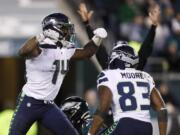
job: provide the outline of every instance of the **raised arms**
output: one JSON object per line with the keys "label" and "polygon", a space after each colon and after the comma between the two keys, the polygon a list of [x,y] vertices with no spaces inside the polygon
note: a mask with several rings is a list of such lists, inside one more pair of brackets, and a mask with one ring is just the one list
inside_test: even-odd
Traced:
{"label": "raised arms", "polygon": [[148,58],[151,54],[153,49],[153,43],[156,31],[155,33],[155,31],[157,26],[159,22],[160,14],[160,9],[158,5],[153,6],[155,7],[151,7],[149,14],[149,19],[150,19],[152,24],[150,29],[143,43],[142,44],[140,49],[138,53],[139,57],[139,63],[137,69],[139,70],[143,70],[144,67],[146,63]]}

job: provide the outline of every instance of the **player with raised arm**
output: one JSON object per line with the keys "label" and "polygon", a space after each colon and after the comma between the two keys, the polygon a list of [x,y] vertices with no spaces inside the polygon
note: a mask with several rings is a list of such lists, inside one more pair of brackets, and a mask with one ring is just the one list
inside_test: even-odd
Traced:
{"label": "player with raised arm", "polygon": [[[146,63],[148,58],[151,54],[153,49],[153,43],[156,31],[155,31],[157,26],[158,26],[160,15],[160,8],[157,4],[151,7],[150,6],[149,15],[149,19],[150,19],[152,24],[150,29],[145,39],[142,44],[140,49],[138,53],[139,57],[139,64],[137,67],[138,70],[143,70],[144,67]],[[82,2],[79,6],[78,14],[79,13],[81,17],[81,18],[84,23],[86,27],[86,30],[88,34],[89,38],[92,38],[93,34],[93,32],[92,28],[89,23],[93,13],[93,11],[88,11],[86,5],[83,3]],[[96,56],[102,68],[103,69],[107,69],[108,65],[108,55],[104,46],[102,45],[101,45],[98,50],[96,54]]]}
{"label": "player with raised arm", "polygon": [[97,50],[103,38],[106,38],[107,34],[103,28],[95,29],[93,38],[82,48],[75,48],[73,40],[74,36],[74,27],[67,16],[61,13],[54,13],[45,17],[42,22],[43,33],[37,36],[32,38],[25,43],[19,51],[20,56],[26,59],[26,75],[27,81],[25,85],[23,86],[16,110],[13,116],[9,132],[9,135],[25,135],[31,126],[35,121],[39,121],[46,127],[51,130],[54,134],[59,135],[79,135],[75,129],[64,114],[56,105],[54,102],[54,100],[58,93],[61,85],[66,74],[69,68],[69,63],[70,59],[79,59],[88,58],[92,56]]}
{"label": "player with raised arm", "polygon": [[157,111],[159,128],[160,135],[166,135],[167,123],[167,110],[164,102],[155,86],[153,79],[148,73],[138,70],[136,70],[139,62],[139,57],[132,47],[129,46],[127,42],[121,41],[116,44],[113,48],[110,56],[108,69],[102,71],[98,77],[97,83],[99,99],[99,105],[95,114],[94,115],[91,128],[90,129],[88,135],[95,135],[102,124],[109,108],[112,107],[113,114],[114,120],[116,124],[112,132],[108,135],[152,135],[152,126],[150,118],[150,114],[149,111],[151,106]]}

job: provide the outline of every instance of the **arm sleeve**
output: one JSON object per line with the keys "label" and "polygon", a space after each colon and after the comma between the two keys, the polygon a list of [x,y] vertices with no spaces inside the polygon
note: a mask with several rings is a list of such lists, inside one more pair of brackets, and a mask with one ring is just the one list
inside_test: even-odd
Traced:
{"label": "arm sleeve", "polygon": [[156,26],[152,25],[148,33],[148,34],[145,39],[144,42],[143,42],[141,47],[138,53],[139,57],[139,63],[137,69],[139,70],[143,70],[144,67],[146,63],[148,58],[151,54],[153,49],[153,43],[155,35]]}
{"label": "arm sleeve", "polygon": [[[108,65],[108,54],[104,46],[105,45],[100,45],[98,51],[96,53],[96,57],[98,61],[102,68],[103,69],[107,69]],[[88,35],[89,39],[90,39],[94,36],[92,27],[87,23],[89,22],[84,22],[84,23],[86,27],[86,31]]]}
{"label": "arm sleeve", "polygon": [[90,39],[94,36],[92,27],[90,26],[88,22],[84,22],[87,34],[88,34],[89,39]]}

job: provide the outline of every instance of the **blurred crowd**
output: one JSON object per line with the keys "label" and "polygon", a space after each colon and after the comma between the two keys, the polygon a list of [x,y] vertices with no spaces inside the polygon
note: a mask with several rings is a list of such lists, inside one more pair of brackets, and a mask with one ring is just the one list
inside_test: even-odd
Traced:
{"label": "blurred crowd", "polygon": [[180,110],[180,105],[177,97],[170,88],[170,84],[169,86],[168,82],[161,82],[158,89],[159,89],[160,92],[163,99],[166,104],[166,106],[168,110],[169,117],[171,122],[169,129],[169,131],[168,135],[179,135],[180,131],[180,122],[178,118],[179,108]]}
{"label": "blurred crowd", "polygon": [[96,16],[100,17],[105,27],[112,32],[113,36],[116,40],[122,39],[130,41],[134,41],[142,43],[147,33],[150,23],[148,19],[148,12],[152,6],[156,3],[160,4],[161,10],[161,18],[159,18],[159,25],[157,29],[154,44],[154,48],[152,56],[157,57],[161,57],[166,59],[168,64],[168,71],[176,72],[180,72],[180,15],[180,1],[178,0],[121,0],[85,0],[95,11]]}

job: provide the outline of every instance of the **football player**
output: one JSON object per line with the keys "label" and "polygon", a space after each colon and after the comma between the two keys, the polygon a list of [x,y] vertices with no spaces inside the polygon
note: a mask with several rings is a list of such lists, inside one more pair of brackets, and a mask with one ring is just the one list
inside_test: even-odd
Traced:
{"label": "football player", "polygon": [[[88,104],[85,100],[80,97],[76,96],[72,96],[67,98],[62,102],[62,103],[60,107],[61,110],[66,114],[67,118],[71,121],[72,125],[76,128],[79,134],[80,135],[87,135],[89,129],[92,121],[92,116],[89,109]],[[103,128],[100,129],[98,133],[98,135],[101,135],[101,133],[106,133],[110,131],[112,126],[109,128],[107,129],[104,125]]]}
{"label": "football player", "polygon": [[[152,24],[148,33],[145,39],[142,44],[140,49],[138,53],[139,57],[139,63],[137,67],[135,67],[139,70],[143,70],[148,58],[151,54],[153,49],[153,43],[156,32],[156,28],[159,22],[160,14],[160,8],[157,4],[151,7],[150,6],[149,14],[149,18]],[[86,5],[83,3],[82,2],[79,6],[79,8],[78,12],[80,15],[80,16],[86,27],[86,30],[90,39],[91,38],[93,37],[93,32],[92,28],[89,23],[91,19],[93,13],[92,9],[91,11],[88,11]],[[101,45],[98,50],[96,54],[97,59],[100,64],[102,68],[103,69],[107,69],[108,65],[108,56],[109,56],[106,51],[105,47],[102,45]]]}
{"label": "football player", "polygon": [[72,124],[77,130],[79,134],[80,135],[86,135],[88,131],[90,124],[92,120],[92,115],[91,117],[90,111],[88,105],[88,104],[85,100],[80,97],[76,96],[72,96],[67,98],[62,102],[62,103],[60,107],[60,108],[66,115],[71,122]]}
{"label": "football player", "polygon": [[150,118],[150,114],[149,111],[151,106],[157,111],[158,117],[159,131],[160,135],[166,135],[167,123],[167,110],[164,102],[155,86],[153,79],[148,73],[141,71],[136,69],[139,63],[139,57],[132,47],[129,46],[127,42],[121,41],[116,44],[113,48],[110,56],[108,69],[102,71],[98,77],[97,83],[99,99],[99,105],[95,113],[93,118],[92,125],[90,128],[88,135],[95,135],[101,126],[103,122],[109,107],[112,107],[113,115],[115,124],[111,133],[108,134],[113,135],[152,135],[152,126]]}
{"label": "football player", "polygon": [[45,17],[42,22],[43,34],[34,37],[26,42],[24,46],[19,50],[19,55],[26,59],[26,75],[27,81],[25,85],[23,86],[16,110],[13,116],[9,132],[9,135],[25,135],[31,126],[35,121],[39,121],[46,127],[51,130],[54,134],[59,135],[77,135],[78,133],[61,110],[58,108],[54,102],[54,100],[59,91],[60,87],[67,72],[69,68],[68,64],[69,64],[70,59],[79,59],[88,58],[92,56],[97,50],[103,38],[106,38],[107,34],[104,28],[95,29],[93,38],[82,48],[75,48],[73,40],[74,38],[74,27],[67,16],[61,13],[54,13]]}

